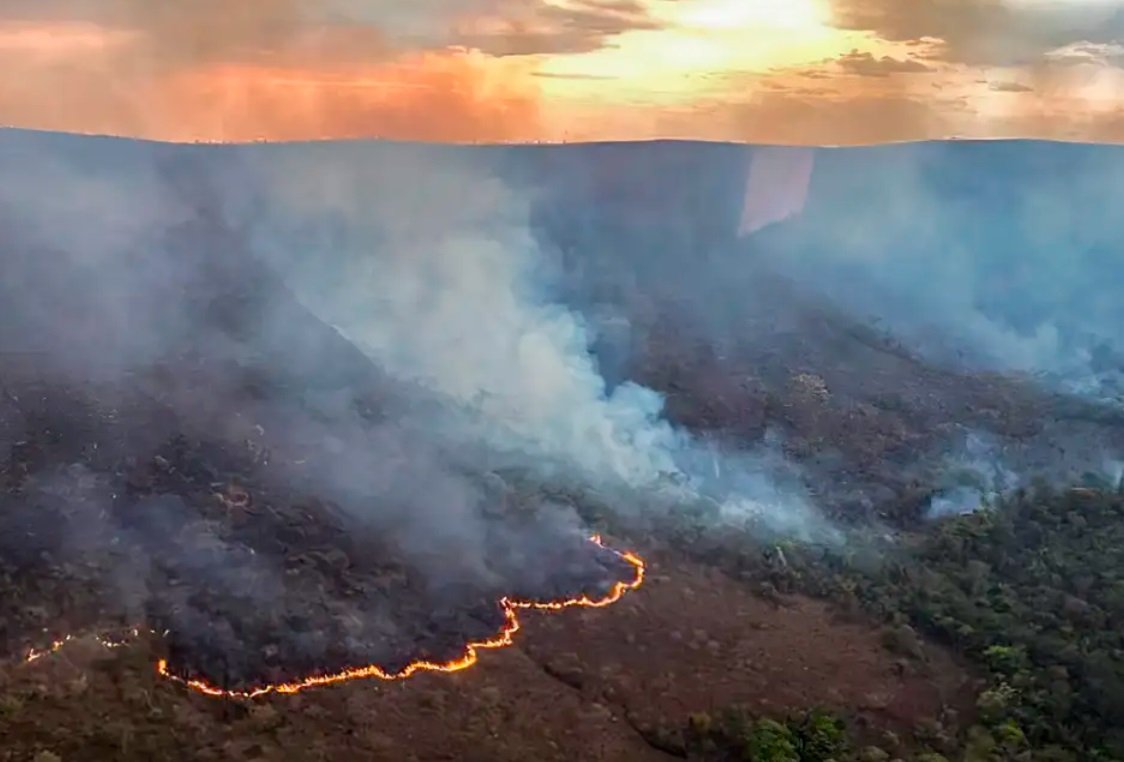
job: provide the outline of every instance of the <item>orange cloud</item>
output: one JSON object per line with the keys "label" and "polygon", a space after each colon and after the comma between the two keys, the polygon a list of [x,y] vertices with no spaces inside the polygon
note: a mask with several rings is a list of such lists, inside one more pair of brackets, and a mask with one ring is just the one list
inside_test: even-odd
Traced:
{"label": "orange cloud", "polygon": [[875,95],[840,98],[808,97],[795,93],[780,93],[763,94],[747,103],[729,107],[724,110],[725,130],[735,139],[750,142],[803,145],[830,144],[864,144],[933,138],[949,135],[955,131],[947,114],[924,100],[903,94],[881,96]]}
{"label": "orange cloud", "polygon": [[71,0],[7,0],[0,12],[0,21],[27,26],[36,25],[53,36],[61,28],[77,25],[100,28],[109,34],[125,32],[133,35],[137,44],[131,54],[149,66],[162,66],[178,63],[196,63],[214,59],[239,60],[278,50],[310,28],[297,0],[205,0],[153,2],[146,0],[97,0],[90,2]]}
{"label": "orange cloud", "polygon": [[161,131],[167,136],[178,130],[178,137],[229,141],[373,137],[454,142],[530,140],[537,134],[537,101],[513,73],[502,77],[480,65],[477,55],[423,53],[406,56],[378,66],[349,68],[335,71],[219,66],[188,71],[166,83],[169,124]]}
{"label": "orange cloud", "polygon": [[642,0],[571,0],[565,5],[526,3],[519,6],[509,3],[497,6],[495,14],[469,16],[459,20],[455,29],[455,38],[458,44],[478,49],[498,56],[587,53],[603,48],[610,39],[630,31],[662,29],[663,23],[653,17]]}
{"label": "orange cloud", "polygon": [[87,56],[128,44],[133,36],[128,32],[107,29],[88,23],[57,24],[48,26],[30,23],[0,23],[0,56],[17,56],[34,57],[44,63],[52,60]]}
{"label": "orange cloud", "polygon": [[[489,66],[482,55],[463,51],[417,52],[391,56],[387,47],[371,46],[368,61],[354,61],[342,53],[374,38],[352,29],[291,37],[283,55],[274,53],[257,63],[248,51],[242,61],[212,54],[209,41],[189,55],[187,46],[158,53],[128,35],[113,44],[94,44],[96,37],[58,36],[58,26],[22,26],[18,33],[0,26],[0,123],[36,128],[130,135],[172,140],[241,141],[260,139],[284,140],[381,136],[391,138],[466,142],[534,139],[538,122],[538,107],[531,75],[515,61],[501,67]],[[302,56],[300,45],[322,54]]]}
{"label": "orange cloud", "polygon": [[[417,0],[373,4],[362,0],[5,0],[0,5],[0,124],[180,140],[236,141],[378,137],[465,142],[673,137],[801,144],[844,144],[968,135],[1053,137],[1124,140],[1120,111],[1124,101],[1124,56],[1119,45],[1105,41],[1121,25],[1123,0],[1071,0],[1053,5],[980,0],[790,0],[782,23],[748,0]],[[1072,30],[1049,22],[1072,19]]]}
{"label": "orange cloud", "polygon": [[863,76],[885,77],[894,74],[919,73],[932,71],[930,67],[914,59],[899,59],[889,56],[877,57],[868,52],[853,51],[840,57],[837,62],[841,69],[848,73]]}

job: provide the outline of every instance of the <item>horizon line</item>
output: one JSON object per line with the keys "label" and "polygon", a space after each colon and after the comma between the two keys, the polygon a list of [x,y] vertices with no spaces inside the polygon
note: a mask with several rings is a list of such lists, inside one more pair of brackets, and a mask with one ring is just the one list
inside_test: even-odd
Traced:
{"label": "horizon line", "polygon": [[286,146],[355,143],[377,143],[459,148],[556,148],[574,146],[638,145],[674,143],[753,148],[830,149],[862,148],[939,143],[1042,143],[1104,147],[1124,147],[1124,142],[1102,142],[1078,139],[1026,137],[972,137],[953,135],[945,137],[893,140],[862,143],[814,143],[746,142],[700,138],[656,138],[581,140],[495,141],[445,141],[374,136],[313,138],[277,140],[263,138],[254,140],[228,141],[199,139],[191,140],[175,140],[118,134],[0,125],[0,133],[23,133],[52,136],[103,139],[171,146],[247,147],[252,146]]}

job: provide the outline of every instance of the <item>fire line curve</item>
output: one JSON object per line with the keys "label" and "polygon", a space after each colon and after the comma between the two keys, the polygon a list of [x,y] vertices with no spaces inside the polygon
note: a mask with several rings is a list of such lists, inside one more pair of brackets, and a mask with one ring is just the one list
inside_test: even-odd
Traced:
{"label": "fire line curve", "polygon": [[[421,660],[409,664],[398,672],[388,672],[377,665],[359,667],[332,674],[311,676],[292,682],[267,685],[247,690],[226,690],[202,680],[185,678],[171,671],[166,660],[162,659],[157,662],[156,669],[159,675],[199,693],[217,698],[251,699],[271,694],[294,694],[306,689],[361,679],[377,679],[387,681],[403,680],[422,672],[441,672],[450,673],[464,670],[477,663],[481,651],[512,646],[515,633],[520,629],[517,610],[528,609],[557,611],[572,607],[606,607],[618,601],[627,592],[641,586],[644,580],[645,566],[643,559],[631,552],[615,550],[606,546],[598,534],[589,539],[597,546],[614,554],[629,564],[634,572],[631,580],[615,582],[606,596],[595,600],[585,596],[578,598],[553,601],[522,601],[505,597],[499,601],[505,616],[504,624],[498,633],[488,640],[468,643],[462,656],[452,661],[441,663]],[[68,636],[43,651],[32,651],[28,656],[29,663],[59,649],[72,638]],[[100,640],[106,647],[117,647],[120,643]]]}

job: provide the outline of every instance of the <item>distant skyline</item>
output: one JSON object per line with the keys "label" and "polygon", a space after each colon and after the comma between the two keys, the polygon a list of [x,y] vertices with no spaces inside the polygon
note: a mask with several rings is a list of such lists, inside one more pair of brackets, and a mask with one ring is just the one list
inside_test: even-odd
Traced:
{"label": "distant skyline", "polygon": [[1023,137],[1124,143],[1124,0],[381,0],[3,0],[0,4],[0,125],[186,141],[242,141],[373,137],[460,142],[534,142],[673,138],[815,145],[852,144],[948,137]]}

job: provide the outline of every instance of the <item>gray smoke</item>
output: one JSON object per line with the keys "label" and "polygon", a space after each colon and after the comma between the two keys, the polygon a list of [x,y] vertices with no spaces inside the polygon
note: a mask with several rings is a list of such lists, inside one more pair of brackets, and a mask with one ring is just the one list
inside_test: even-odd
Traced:
{"label": "gray smoke", "polygon": [[[1124,151],[1117,147],[1018,142],[907,145],[854,151],[817,149],[808,195],[797,217],[746,240],[747,249],[769,259],[772,266],[816,288],[860,317],[877,320],[912,349],[949,365],[1029,374],[1058,389],[1108,400],[1120,399],[1124,342],[1124,286],[1111,274],[1121,265],[1119,242],[1124,231],[1118,190],[1124,175]],[[794,173],[805,172],[806,152],[793,149],[790,162]]]}
{"label": "gray smoke", "polygon": [[1026,482],[1011,468],[999,443],[985,433],[968,431],[965,435],[963,443],[946,459],[938,485],[938,492],[932,497],[926,516],[931,519],[973,512],[983,505],[993,502],[1006,493]]}
{"label": "gray smoke", "polygon": [[255,252],[279,272],[305,305],[333,326],[394,377],[417,384],[445,401],[441,419],[428,422],[445,442],[479,446],[495,458],[534,470],[540,478],[584,483],[599,489],[620,489],[621,510],[663,508],[700,499],[718,501],[724,514],[753,519],[772,530],[809,537],[826,531],[796,481],[782,490],[774,481],[776,453],[722,455],[724,477],[713,477],[697,442],[662,418],[663,399],[651,389],[626,381],[609,388],[591,351],[592,331],[585,315],[549,295],[554,265],[532,233],[530,199],[515,192],[479,154],[435,153],[432,149],[357,144],[259,150],[232,171],[251,176],[263,194],[248,227]]}
{"label": "gray smoke", "polygon": [[[543,503],[539,520],[508,530],[490,519],[496,495],[483,475],[518,471],[540,484],[596,492],[622,516],[675,511],[701,503],[717,505],[725,521],[808,538],[831,534],[777,448],[726,455],[666,422],[661,395],[632,382],[608,386],[589,347],[593,338],[584,314],[551,296],[552,262],[532,235],[530,200],[511,188],[484,153],[371,143],[211,148],[11,132],[0,134],[0,176],[0,213],[5,257],[0,352],[39,354],[60,380],[91,379],[109,390],[134,385],[154,367],[168,368],[173,380],[154,392],[176,420],[131,435],[142,459],[178,429],[271,452],[270,478],[339,504],[349,515],[381,533],[425,570],[436,588],[468,579],[495,588],[519,566],[511,558],[553,537],[580,539],[583,530],[572,507]],[[252,370],[269,393],[248,402],[239,386]],[[363,413],[365,386],[378,386],[375,419]],[[335,329],[310,333],[302,307]]]}

